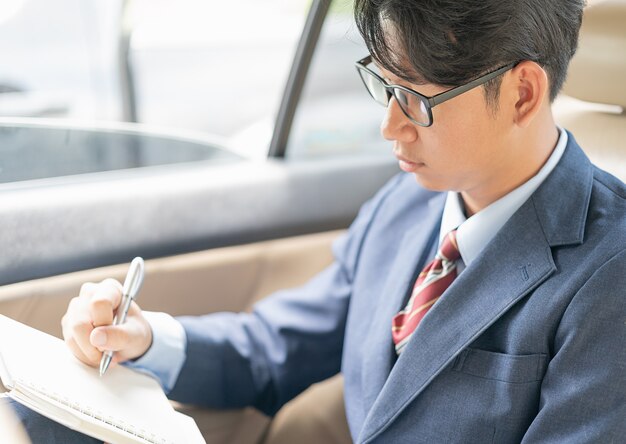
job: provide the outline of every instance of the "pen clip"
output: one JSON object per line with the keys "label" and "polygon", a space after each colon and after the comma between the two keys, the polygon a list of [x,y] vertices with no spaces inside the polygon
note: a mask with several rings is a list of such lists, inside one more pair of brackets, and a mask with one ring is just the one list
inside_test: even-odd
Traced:
{"label": "pen clip", "polygon": [[134,299],[138,293],[143,283],[144,275],[144,260],[140,257],[135,257],[131,263],[123,286],[123,295]]}

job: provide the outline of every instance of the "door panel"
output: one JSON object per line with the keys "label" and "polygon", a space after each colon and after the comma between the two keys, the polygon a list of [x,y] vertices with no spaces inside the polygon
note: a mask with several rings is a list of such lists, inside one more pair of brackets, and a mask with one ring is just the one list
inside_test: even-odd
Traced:
{"label": "door panel", "polygon": [[[162,311],[175,315],[199,315],[217,311],[241,311],[249,309],[254,302],[276,290],[300,285],[332,261],[330,244],[342,231],[331,231],[322,233],[210,250],[146,261],[146,276],[138,303],[145,310]],[[34,280],[0,287],[0,313],[61,338],[60,320],[71,298],[79,294],[80,286],[86,282],[97,282],[110,277],[123,281],[128,263]]]}
{"label": "door panel", "polygon": [[149,259],[226,246],[346,228],[360,207],[398,168],[389,158],[377,157],[342,158],[299,162],[274,160],[229,164],[199,163],[113,172],[46,180],[45,184],[31,183],[8,185],[12,190],[4,194],[0,217],[0,285],[13,283],[127,262],[137,255]]}

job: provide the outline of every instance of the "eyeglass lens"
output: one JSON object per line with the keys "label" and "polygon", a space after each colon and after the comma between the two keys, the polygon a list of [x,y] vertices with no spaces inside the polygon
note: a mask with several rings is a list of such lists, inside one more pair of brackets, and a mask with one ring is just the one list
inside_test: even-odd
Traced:
{"label": "eyeglass lens", "polygon": [[401,107],[410,118],[420,123],[427,124],[429,123],[429,117],[426,106],[423,100],[417,96],[400,89],[394,87],[394,95]]}
{"label": "eyeglass lens", "polygon": [[389,102],[390,96],[383,84],[376,77],[372,75],[368,72],[360,69],[359,73],[368,91],[375,101],[384,106],[387,107]]}
{"label": "eyeglass lens", "polygon": [[[429,116],[426,105],[421,98],[402,89],[393,87],[392,86],[393,94],[403,111],[413,120],[422,124],[429,124]],[[365,70],[359,69],[359,73],[368,91],[375,101],[383,106],[387,107],[389,103],[390,95],[386,86],[376,77]]]}

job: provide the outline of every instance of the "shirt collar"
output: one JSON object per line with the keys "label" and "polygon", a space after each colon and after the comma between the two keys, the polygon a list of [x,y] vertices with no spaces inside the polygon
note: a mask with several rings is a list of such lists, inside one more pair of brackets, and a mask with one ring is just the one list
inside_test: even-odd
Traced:
{"label": "shirt collar", "polygon": [[568,138],[567,132],[559,128],[560,135],[554,150],[548,160],[536,175],[520,186],[467,219],[465,215],[462,200],[460,194],[456,192],[448,192],[443,212],[439,243],[447,233],[457,228],[456,236],[459,249],[463,262],[467,267],[474,260],[508,220],[534,192],[548,176],[558,163],[566,147]]}

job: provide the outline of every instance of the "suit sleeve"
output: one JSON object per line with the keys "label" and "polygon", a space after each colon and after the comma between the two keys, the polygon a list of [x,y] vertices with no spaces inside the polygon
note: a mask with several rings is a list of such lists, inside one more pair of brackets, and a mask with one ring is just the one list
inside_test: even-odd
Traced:
{"label": "suit sleeve", "polygon": [[563,316],[555,338],[553,358],[550,363],[542,384],[539,411],[526,433],[522,443],[626,443],[626,251],[622,251],[596,271],[575,296]]}
{"label": "suit sleeve", "polygon": [[218,313],[200,317],[177,317],[183,326],[187,337],[186,359],[174,387],[168,396],[177,401],[216,408],[235,408],[253,406],[271,416],[284,404],[312,384],[338,373],[340,369],[344,333],[354,274],[361,244],[377,209],[399,177],[389,182],[374,198],[363,206],[347,233],[333,244],[334,263],[302,287],[279,292],[257,303],[251,313]]}

